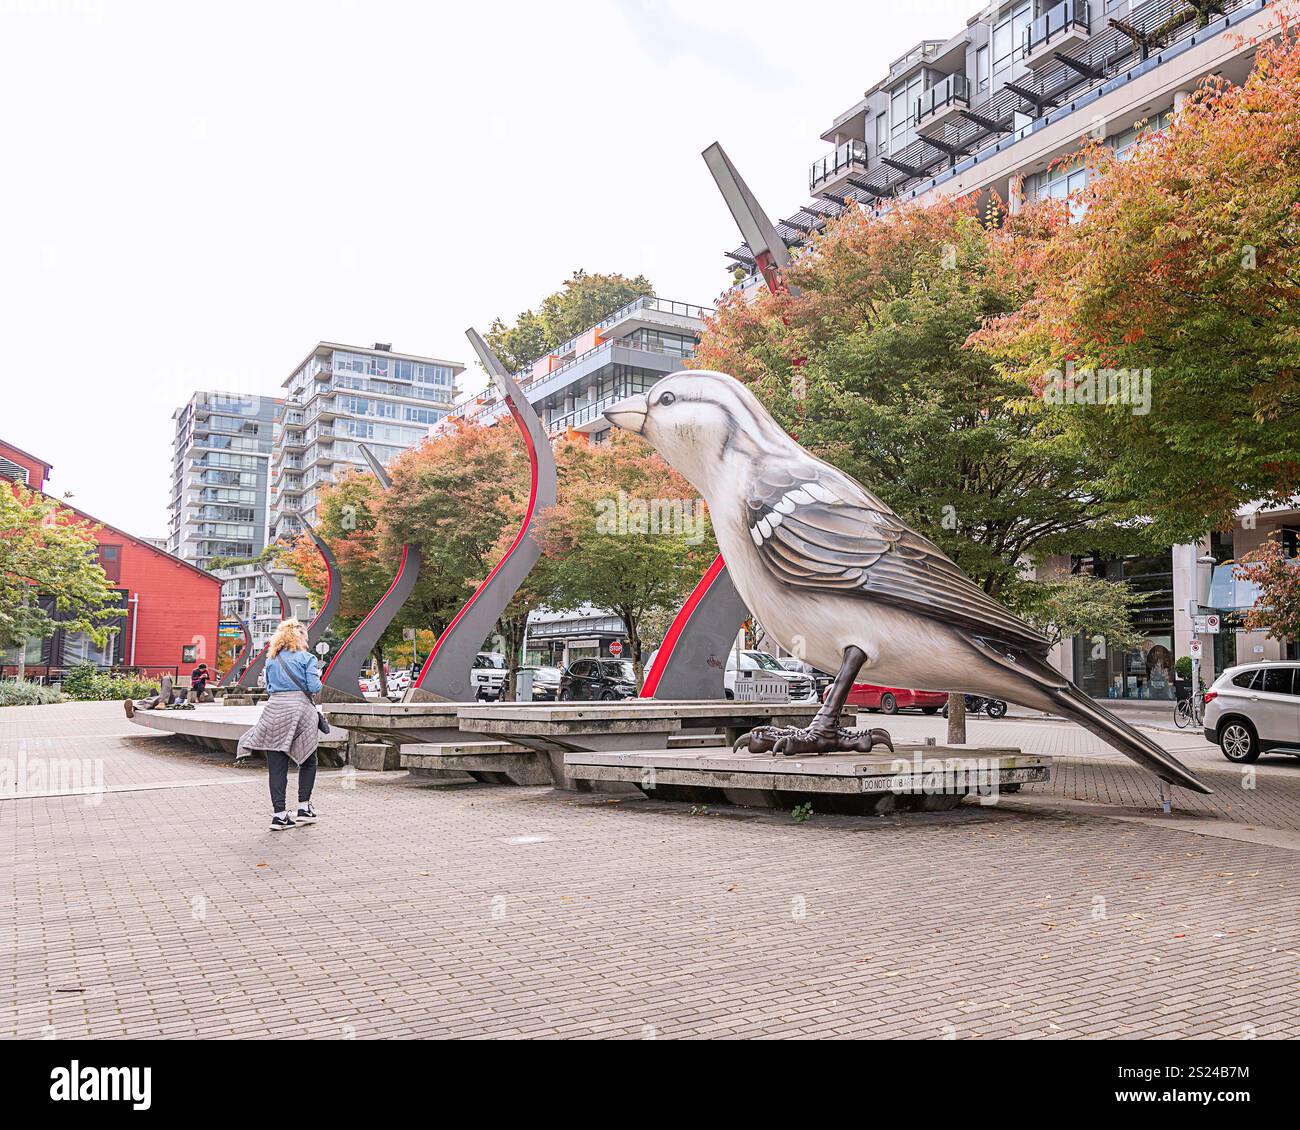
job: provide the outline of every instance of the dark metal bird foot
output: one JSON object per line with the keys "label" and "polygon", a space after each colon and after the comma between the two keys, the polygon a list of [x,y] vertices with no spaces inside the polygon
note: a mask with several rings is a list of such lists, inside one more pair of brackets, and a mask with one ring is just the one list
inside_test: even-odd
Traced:
{"label": "dark metal bird foot", "polygon": [[833,731],[808,728],[760,726],[741,736],[733,746],[733,750],[760,754],[771,753],[782,756],[814,755],[843,752],[869,753],[877,743],[894,752],[892,737],[882,727],[863,730],[840,728]]}

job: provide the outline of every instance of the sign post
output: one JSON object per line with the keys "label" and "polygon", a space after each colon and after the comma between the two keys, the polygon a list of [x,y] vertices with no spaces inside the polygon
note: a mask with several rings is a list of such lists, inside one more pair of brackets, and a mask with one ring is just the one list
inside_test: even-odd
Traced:
{"label": "sign post", "polygon": [[1194,702],[1200,687],[1200,664],[1203,652],[1203,646],[1200,640],[1193,638],[1189,645],[1189,653],[1192,665],[1191,684],[1191,693]]}

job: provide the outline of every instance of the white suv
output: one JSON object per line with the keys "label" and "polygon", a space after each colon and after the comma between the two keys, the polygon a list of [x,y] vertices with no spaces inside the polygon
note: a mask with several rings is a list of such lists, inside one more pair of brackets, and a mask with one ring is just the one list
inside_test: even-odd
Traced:
{"label": "white suv", "polygon": [[1205,694],[1204,734],[1207,740],[1218,745],[1227,759],[1238,763],[1253,762],[1263,753],[1270,752],[1300,755],[1300,661],[1244,664],[1227,669]]}

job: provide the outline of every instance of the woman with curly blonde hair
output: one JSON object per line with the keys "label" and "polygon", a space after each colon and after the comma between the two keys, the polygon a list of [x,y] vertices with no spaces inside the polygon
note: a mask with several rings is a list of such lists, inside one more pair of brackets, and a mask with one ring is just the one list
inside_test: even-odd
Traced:
{"label": "woman with curly blonde hair", "polygon": [[[310,800],[317,770],[318,714],[312,696],[322,689],[316,662],[308,647],[306,629],[296,618],[281,622],[268,645],[264,684],[270,697],[256,723],[240,740],[237,757],[246,757],[256,750],[263,751],[267,761],[273,813],[270,830],[285,830],[318,820]],[[290,760],[298,767],[298,804],[296,816],[290,816],[285,801]]]}

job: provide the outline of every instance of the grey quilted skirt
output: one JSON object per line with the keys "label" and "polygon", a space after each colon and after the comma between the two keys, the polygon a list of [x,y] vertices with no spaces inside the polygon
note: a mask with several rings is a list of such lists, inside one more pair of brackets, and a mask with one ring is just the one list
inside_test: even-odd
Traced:
{"label": "grey quilted skirt", "polygon": [[304,693],[296,691],[271,693],[256,724],[242,736],[238,744],[237,758],[247,757],[251,751],[277,751],[286,753],[295,764],[300,765],[316,752],[319,736],[317,709]]}

